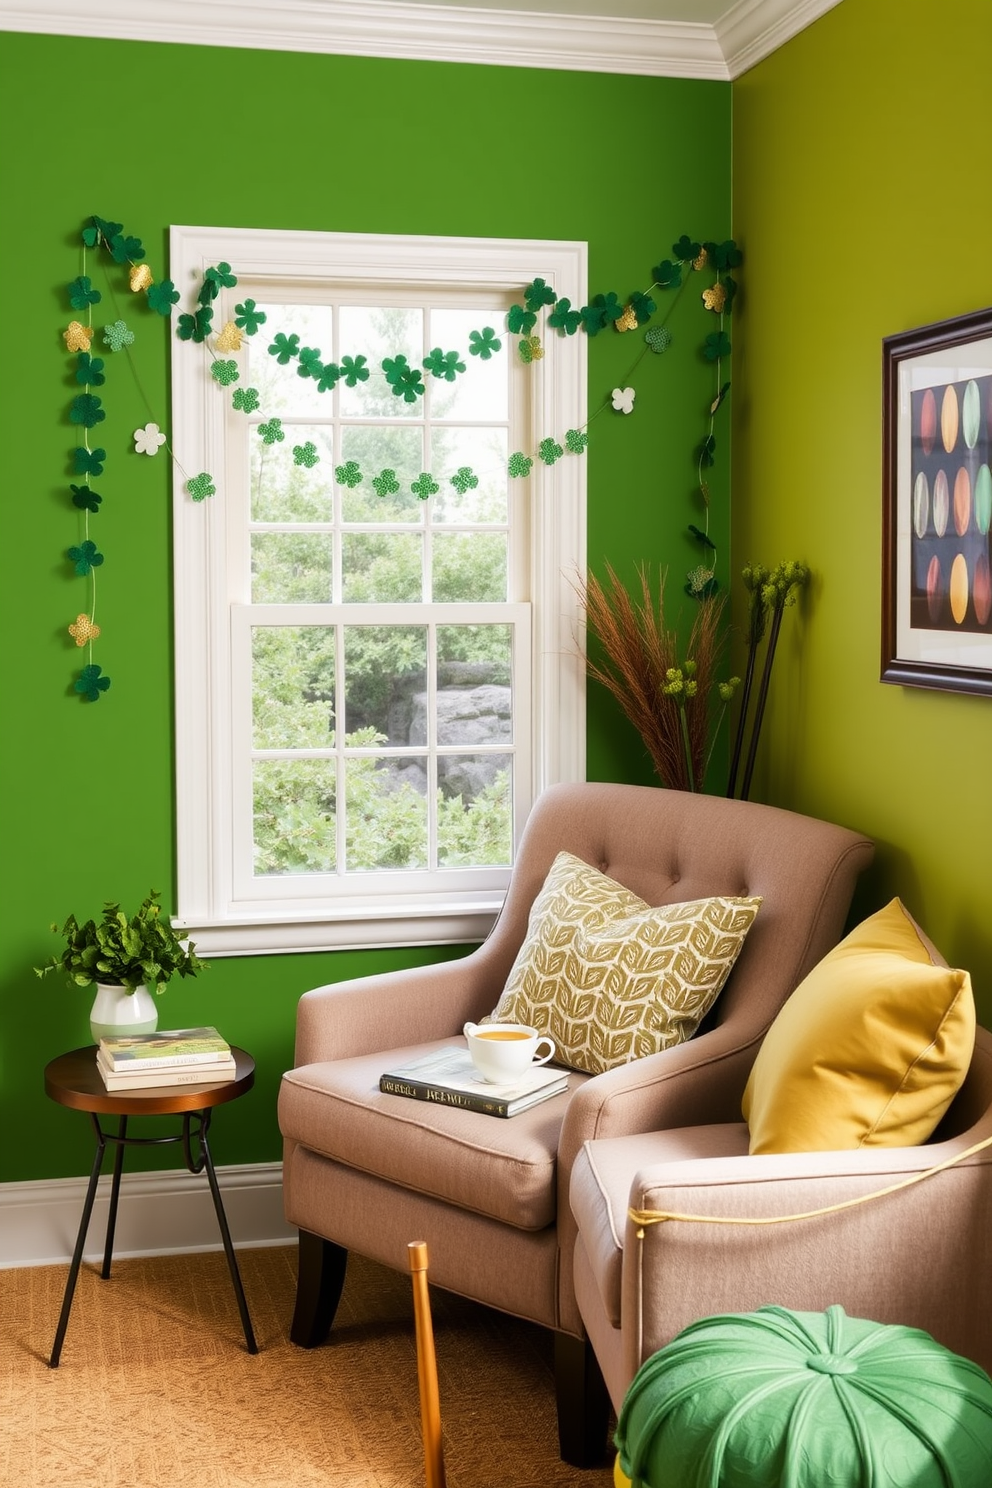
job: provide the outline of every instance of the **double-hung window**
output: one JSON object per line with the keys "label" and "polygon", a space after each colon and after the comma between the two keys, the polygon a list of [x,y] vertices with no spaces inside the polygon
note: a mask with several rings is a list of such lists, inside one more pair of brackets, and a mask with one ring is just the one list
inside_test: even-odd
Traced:
{"label": "double-hung window", "polygon": [[187,308],[208,276],[215,287],[209,335],[176,342],[173,353],[178,915],[201,949],[217,954],[474,940],[484,936],[502,902],[520,834],[536,794],[550,783],[584,775],[584,704],[576,580],[584,571],[584,456],[567,452],[548,466],[534,452],[585,422],[583,337],[558,337],[525,363],[507,314],[537,277],[576,305],[585,300],[584,244],[389,237],[176,227],[172,231],[172,276]]}

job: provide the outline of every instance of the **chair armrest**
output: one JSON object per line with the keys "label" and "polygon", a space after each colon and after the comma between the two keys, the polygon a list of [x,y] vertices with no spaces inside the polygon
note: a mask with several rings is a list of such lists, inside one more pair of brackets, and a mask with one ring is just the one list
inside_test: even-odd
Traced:
{"label": "chair armrest", "polygon": [[462,959],[328,984],[301,995],[297,1011],[295,1062],[297,1066],[391,1049],[459,1035],[466,1020],[477,1020],[493,1010],[502,987],[501,968],[484,946]]}

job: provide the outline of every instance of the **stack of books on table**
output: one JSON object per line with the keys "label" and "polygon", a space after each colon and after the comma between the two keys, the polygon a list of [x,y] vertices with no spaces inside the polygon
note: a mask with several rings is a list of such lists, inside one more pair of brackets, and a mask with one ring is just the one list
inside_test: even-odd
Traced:
{"label": "stack of books on table", "polygon": [[222,1083],[235,1077],[236,1065],[230,1046],[214,1027],[198,1027],[101,1038],[97,1050],[97,1065],[107,1090],[122,1091],[168,1086]]}
{"label": "stack of books on table", "polygon": [[538,1065],[504,1085],[496,1085],[486,1081],[477,1071],[468,1050],[454,1045],[434,1051],[408,1065],[380,1075],[379,1089],[384,1093],[446,1105],[493,1116],[509,1118],[568,1089],[567,1070]]}

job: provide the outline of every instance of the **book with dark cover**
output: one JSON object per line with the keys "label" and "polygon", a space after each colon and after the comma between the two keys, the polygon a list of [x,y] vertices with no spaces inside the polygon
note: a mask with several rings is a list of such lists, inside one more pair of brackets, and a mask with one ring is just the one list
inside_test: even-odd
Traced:
{"label": "book with dark cover", "polygon": [[232,1058],[229,1044],[212,1026],[187,1029],[163,1030],[154,1033],[108,1036],[99,1039],[99,1048],[107,1067],[121,1071],[138,1067],[145,1069],[165,1068],[178,1065],[214,1062]]}
{"label": "book with dark cover", "polygon": [[567,1090],[567,1071],[537,1065],[509,1083],[498,1085],[488,1082],[478,1073],[467,1049],[453,1046],[434,1051],[403,1067],[381,1074],[378,1088],[384,1093],[452,1106],[493,1116],[507,1118]]}

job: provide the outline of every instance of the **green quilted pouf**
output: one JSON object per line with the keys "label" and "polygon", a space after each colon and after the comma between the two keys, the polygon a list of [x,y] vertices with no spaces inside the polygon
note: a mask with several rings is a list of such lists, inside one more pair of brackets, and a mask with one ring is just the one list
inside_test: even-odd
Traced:
{"label": "green quilted pouf", "polygon": [[924,1331],[848,1317],[839,1305],[820,1313],[802,1313],[770,1305],[750,1314],[711,1316],[690,1326],[643,1364],[627,1391],[617,1423],[615,1481],[638,1488],[989,1488],[992,1483],[992,1379],[978,1365],[951,1352]]}

